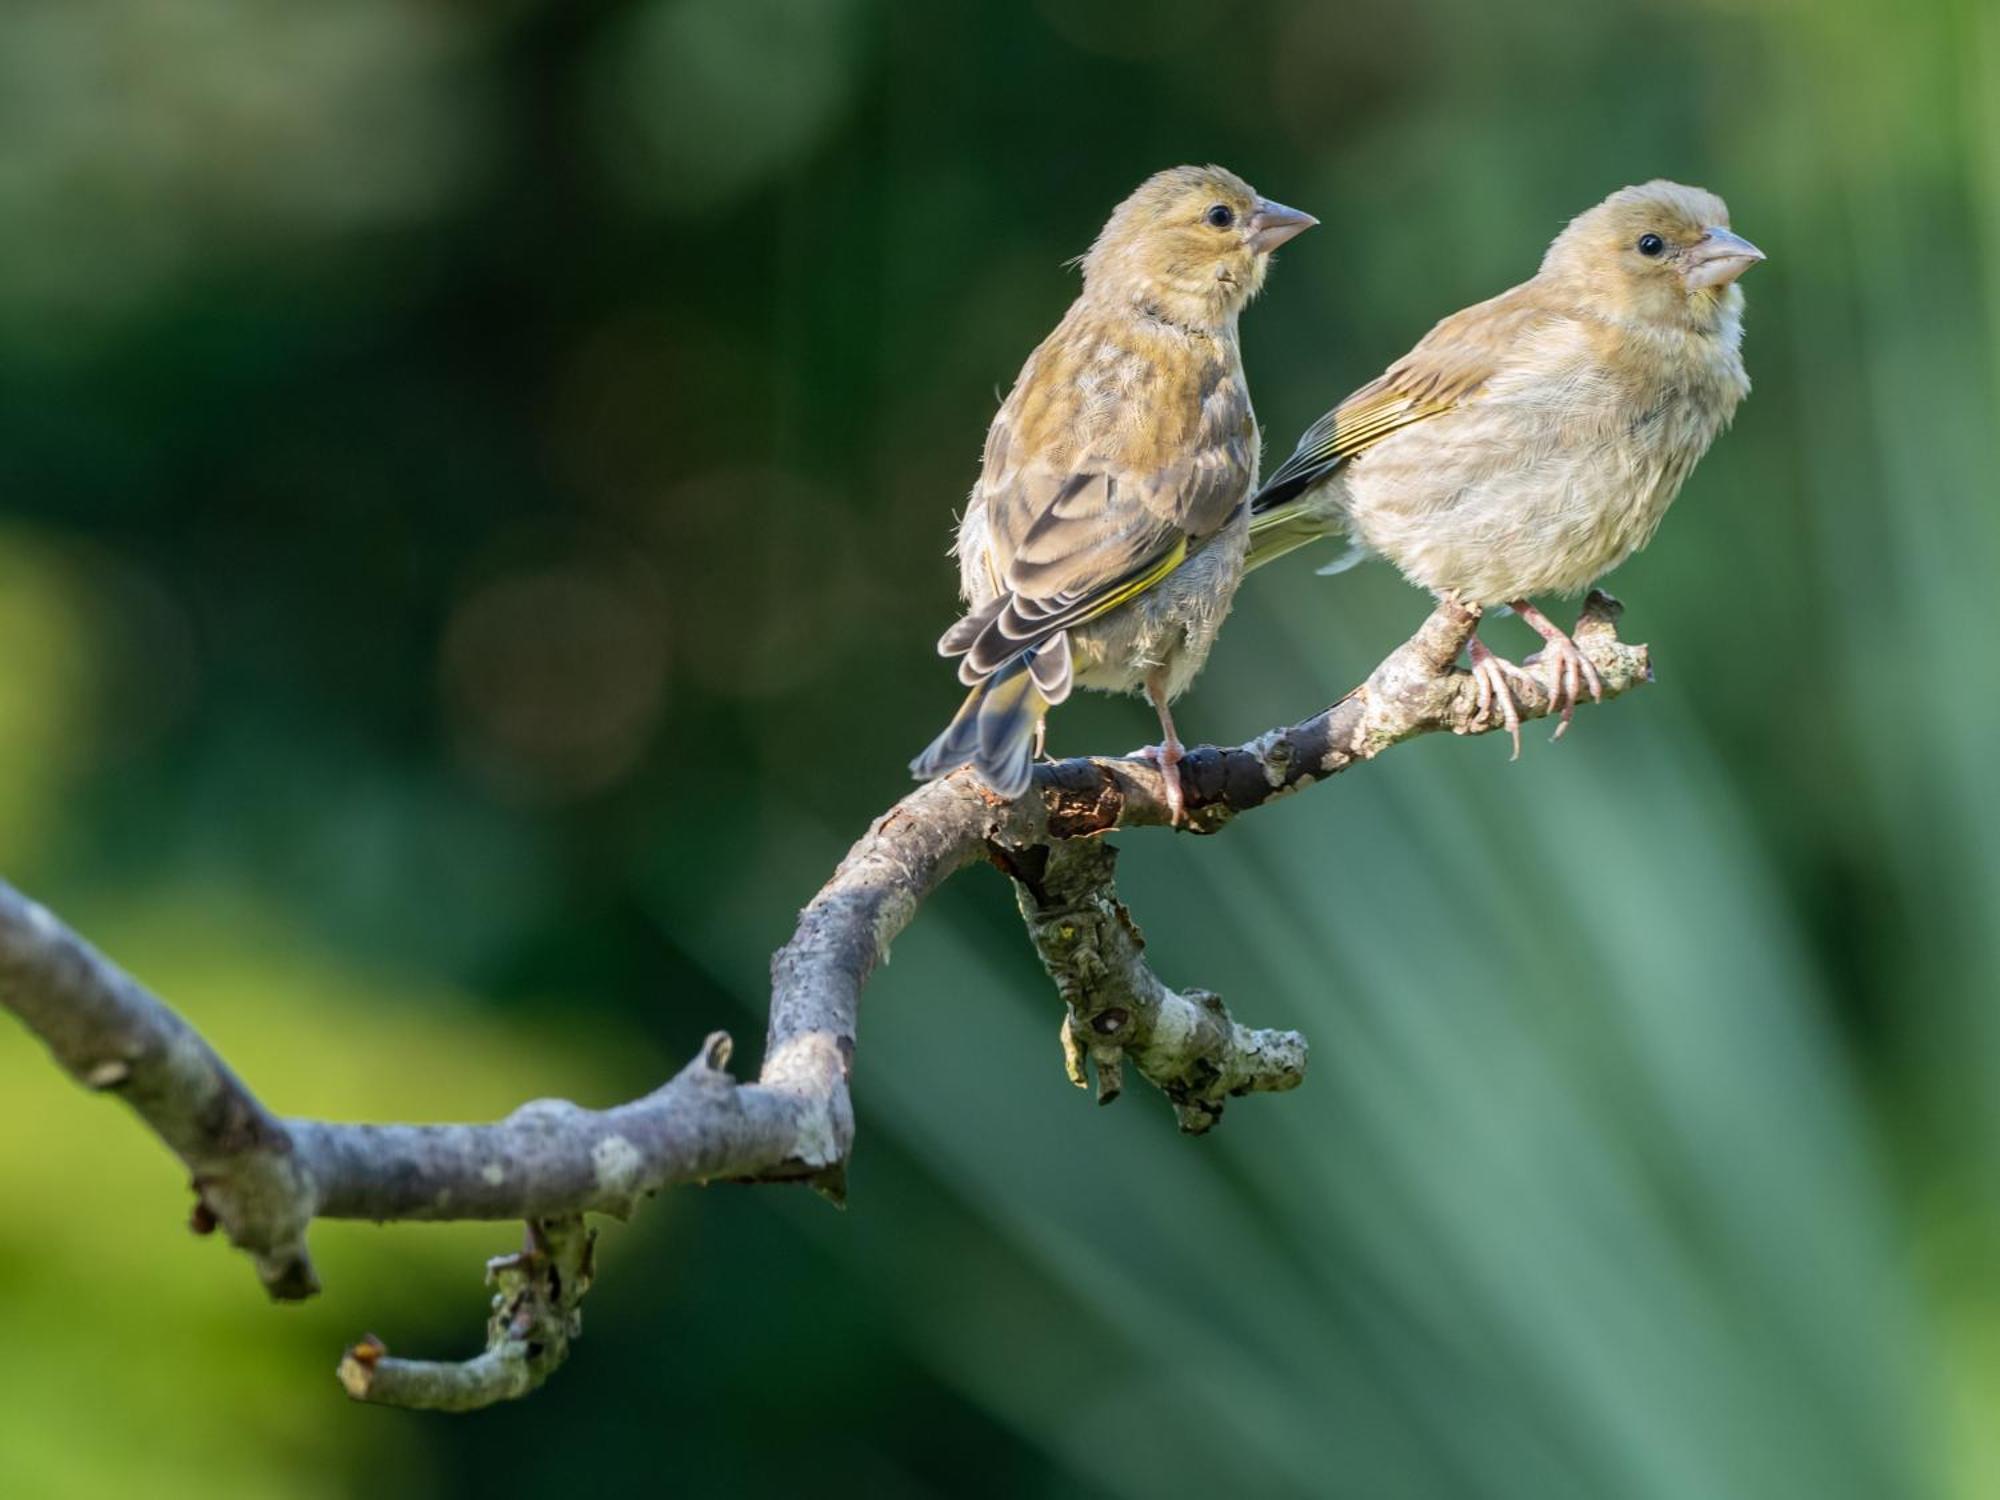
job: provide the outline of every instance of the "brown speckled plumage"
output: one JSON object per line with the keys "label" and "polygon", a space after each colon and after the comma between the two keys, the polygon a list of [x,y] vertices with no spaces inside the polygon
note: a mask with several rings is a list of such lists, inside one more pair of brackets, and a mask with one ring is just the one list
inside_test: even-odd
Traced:
{"label": "brown speckled plumage", "polygon": [[[1251,568],[1329,533],[1351,537],[1354,557],[1379,554],[1431,593],[1471,606],[1515,605],[1569,668],[1564,726],[1579,690],[1596,686],[1572,642],[1527,602],[1533,594],[1578,594],[1647,543],[1699,458],[1727,425],[1750,386],[1740,357],[1742,294],[1734,279],[1762,254],[1729,231],[1727,206],[1704,190],[1657,181],[1621,190],[1573,220],[1553,242],[1535,278],[1441,321],[1410,353],[1314,425],[1253,501]],[[1518,729],[1502,663],[1474,638],[1473,667],[1512,729]]]}
{"label": "brown speckled plumage", "polygon": [[1312,221],[1262,199],[1238,177],[1218,167],[1182,167],[1156,175],[1119,206],[1083,261],[1084,289],[1058,326],[1030,356],[989,431],[981,473],[959,527],[956,549],[967,612],[939,642],[972,690],[952,724],[912,767],[919,776],[937,775],[969,760],[993,791],[1014,797],[1027,787],[1032,744],[1044,714],[1077,684],[1108,691],[1157,690],[1162,706],[1186,688],[1208,652],[1241,576],[1259,442],[1237,344],[1237,314],[1263,283],[1271,247]]}
{"label": "brown speckled plumage", "polygon": [[[1443,320],[1409,354],[1315,425],[1258,496],[1253,566],[1329,531],[1344,533],[1433,593],[1487,606],[1542,593],[1578,594],[1647,542],[1697,460],[1728,423],[1749,385],[1740,356],[1742,294],[1733,281],[1690,289],[1684,267],[1706,233],[1729,226],[1723,201],[1698,189],[1658,182],[1623,190],[1579,217],[1557,238],[1534,279]],[[1635,246],[1650,233],[1666,241],[1658,256],[1643,256]]]}

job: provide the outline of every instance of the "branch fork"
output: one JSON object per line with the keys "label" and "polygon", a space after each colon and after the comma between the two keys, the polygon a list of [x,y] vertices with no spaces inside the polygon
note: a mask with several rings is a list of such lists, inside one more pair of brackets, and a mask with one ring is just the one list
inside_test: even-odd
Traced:
{"label": "branch fork", "polygon": [[1144,938],[1114,890],[1117,850],[1102,839],[1041,848],[1040,869],[1033,878],[1017,878],[1017,899],[1031,939],[1068,1009],[1061,1032],[1067,1074],[1078,1087],[1089,1087],[1085,1059],[1095,1066],[1098,1103],[1109,1104],[1122,1094],[1124,1062],[1167,1096],[1183,1132],[1200,1135],[1216,1124],[1229,1097],[1292,1089],[1303,1081],[1308,1045],[1297,1031],[1252,1030],[1234,1021],[1219,996],[1200,990],[1178,992],[1163,984],[1143,961]]}
{"label": "branch fork", "polygon": [[[717,1031],[681,1071],[644,1097],[603,1110],[540,1099],[489,1125],[355,1125],[274,1116],[188,1023],[35,902],[0,881],[0,1004],[13,1011],[84,1088],[118,1097],[184,1162],[195,1188],[194,1230],[221,1232],[249,1257],[270,1297],[295,1301],[319,1289],[305,1241],[312,1219],[525,1221],[524,1249],[488,1265],[495,1298],[483,1353],[456,1364],[395,1358],[371,1335],[345,1351],[338,1377],[355,1400],[445,1410],[470,1410],[533,1391],[565,1360],[581,1329],[580,1303],[595,1273],[590,1212],[623,1217],[663,1187],[712,1180],[805,1182],[840,1202],[855,1129],[849,1088],[861,991],[893,941],[937,887],[970,863],[992,861],[1012,877],[1030,938],[1066,1006],[1061,1036],[1068,1075],[1108,1104],[1122,1093],[1127,1065],[1166,1096],[1184,1132],[1212,1129],[1230,1098],[1295,1088],[1304,1076],[1308,1045],[1296,1031],[1247,1028],[1209,991],[1169,988],[1147,965],[1142,934],[1115,892],[1116,851],[1100,836],[1121,828],[1168,826],[1174,821],[1158,766],[1132,759],[1086,758],[1043,764],[1022,799],[997,803],[964,770],[913,790],[873,824],[801,913],[791,940],[772,958],[772,997],[763,1067],[753,1083],[729,1075],[730,1038]],[[1471,675],[1455,664],[1478,622],[1475,613],[1444,603],[1354,691],[1317,715],[1235,747],[1197,747],[1179,764],[1190,829],[1213,834],[1244,813],[1316,784],[1421,733],[1490,733]],[[1573,638],[1598,671],[1607,700],[1652,678],[1647,648],[1617,638],[1618,603],[1593,592]],[[1521,719],[1547,716],[1555,693],[1553,664],[1529,662],[1518,698]]]}
{"label": "branch fork", "polygon": [[336,1374],[352,1399],[415,1409],[469,1411],[526,1395],[539,1387],[567,1357],[570,1344],[581,1332],[580,1303],[593,1278],[596,1231],[586,1226],[580,1214],[528,1222],[521,1251],[489,1260],[486,1279],[494,1288],[486,1351],[463,1362],[436,1362],[393,1358],[381,1340],[370,1334],[346,1350]]}

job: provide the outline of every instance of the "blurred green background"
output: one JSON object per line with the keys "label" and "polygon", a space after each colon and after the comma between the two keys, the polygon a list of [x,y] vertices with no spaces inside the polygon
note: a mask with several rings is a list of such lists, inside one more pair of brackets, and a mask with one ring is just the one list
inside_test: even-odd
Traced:
{"label": "blurred green background", "polygon": [[[489,1116],[542,1092],[603,1104],[647,1088],[725,1024],[754,1068],[770,949],[957,700],[930,644],[954,611],[947,538],[998,394],[1074,292],[1065,259],[1151,169],[1214,159],[1318,216],[1244,323],[1269,453],[1449,311],[1525,277],[1562,221],[1620,184],[1664,174],[1715,188],[1772,260],[1746,280],[1754,394],[1651,548],[1611,580],[1661,679],[1508,765],[1503,740],[1428,740],[1213,840],[1129,835],[1123,884],[1168,981],[1216,987],[1252,1023],[1304,1027],[1316,1049],[1302,1092],[1238,1105],[1213,1137],[1184,1140],[1148,1090],[1100,1113],[1061,1079],[1056,1007],[997,874],[970,871],[928,906],[867,994],[850,1213],[783,1190],[676,1191],[607,1239],[575,1361],[529,1403],[458,1421],[350,1407],[331,1377],[341,1343],[370,1328],[400,1352],[457,1356],[478,1344],[481,1258],[513,1243],[509,1226],[318,1228],[325,1297],[274,1310],[223,1245],[187,1236],[178,1170],[122,1113],[73,1089],[24,1033],[0,1034],[0,1490],[17,1495],[474,1495],[588,1482],[601,1493],[1126,1496],[1163,1493],[1662,1500],[2000,1495],[2000,952],[2000,709],[1991,664],[2000,293],[2000,10],[1979,0],[1653,3],[713,0],[473,5],[414,0],[9,0],[0,30],[0,868],[180,1006],[282,1111],[360,1118]],[[1190,738],[1235,741],[1327,703],[1416,625],[1426,602],[1382,567],[1318,580],[1309,553],[1257,578],[1181,717]],[[1057,718],[1057,751],[1118,750],[1150,735],[1143,704],[1091,700]]]}

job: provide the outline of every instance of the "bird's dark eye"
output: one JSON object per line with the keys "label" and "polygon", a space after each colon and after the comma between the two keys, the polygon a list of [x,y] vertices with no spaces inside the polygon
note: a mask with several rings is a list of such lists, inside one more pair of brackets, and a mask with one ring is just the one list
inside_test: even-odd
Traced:
{"label": "bird's dark eye", "polygon": [[1648,232],[1639,238],[1636,247],[1640,254],[1650,257],[1657,257],[1664,251],[1665,243],[1660,235]]}
{"label": "bird's dark eye", "polygon": [[1229,206],[1219,203],[1209,207],[1204,216],[1208,224],[1219,229],[1229,228],[1235,221],[1235,214]]}

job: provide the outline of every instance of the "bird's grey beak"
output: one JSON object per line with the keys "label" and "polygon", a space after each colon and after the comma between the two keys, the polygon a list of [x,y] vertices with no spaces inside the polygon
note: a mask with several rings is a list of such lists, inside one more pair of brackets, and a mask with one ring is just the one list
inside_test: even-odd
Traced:
{"label": "bird's grey beak", "polygon": [[1248,244],[1258,254],[1269,253],[1319,222],[1314,216],[1273,201],[1260,198],[1248,221]]}
{"label": "bird's grey beak", "polygon": [[1724,228],[1708,227],[1700,240],[1691,245],[1684,256],[1684,278],[1689,291],[1729,284],[1767,256],[1754,244]]}

